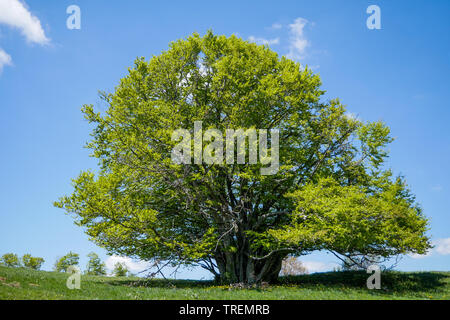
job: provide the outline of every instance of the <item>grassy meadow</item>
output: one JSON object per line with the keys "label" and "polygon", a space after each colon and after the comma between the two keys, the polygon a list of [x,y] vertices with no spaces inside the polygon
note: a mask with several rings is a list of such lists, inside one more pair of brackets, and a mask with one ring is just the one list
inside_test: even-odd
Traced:
{"label": "grassy meadow", "polygon": [[234,286],[217,284],[212,281],[145,279],[141,278],[90,276],[81,275],[81,288],[71,290],[66,287],[67,274],[55,272],[39,271],[23,268],[0,267],[0,299],[46,299],[57,300],[72,299],[99,300],[132,299],[163,299],[178,300],[193,299],[244,300],[248,299],[261,300],[278,299],[282,300],[321,299],[362,299],[366,300],[377,299],[450,299],[450,272],[382,272],[381,277],[382,288],[378,290],[370,290],[366,288],[366,280],[369,275],[364,272],[339,272],[319,273],[308,275],[281,277],[278,283],[255,288],[241,288]]}

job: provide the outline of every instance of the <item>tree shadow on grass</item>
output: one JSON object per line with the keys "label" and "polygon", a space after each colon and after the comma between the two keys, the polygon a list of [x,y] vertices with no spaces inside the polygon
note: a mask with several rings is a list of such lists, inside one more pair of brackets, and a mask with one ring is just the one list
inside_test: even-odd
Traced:
{"label": "tree shadow on grass", "polygon": [[[416,292],[442,291],[445,289],[446,283],[450,281],[450,273],[436,272],[420,272],[408,273],[392,271],[386,271],[381,273],[381,287],[386,293],[393,292],[401,293],[404,292]],[[279,278],[279,284],[306,286],[314,286],[318,285],[341,288],[343,287],[352,288],[366,288],[367,278],[371,275],[363,271],[343,271],[339,272],[318,273],[309,275],[289,276]]]}
{"label": "tree shadow on grass", "polygon": [[[436,272],[423,272],[407,273],[391,271],[386,271],[381,273],[381,281],[382,291],[384,294],[397,293],[404,293],[437,292],[441,292],[445,290],[446,282],[450,282],[450,273]],[[297,286],[301,288],[330,287],[328,288],[344,288],[365,289],[367,280],[370,275],[363,271],[343,271],[339,272],[318,273],[305,275],[280,277],[277,283],[272,284],[275,285]],[[115,278],[104,282],[111,285],[135,287],[158,288],[205,288],[220,285],[214,281],[204,280],[187,280],[143,279]]]}

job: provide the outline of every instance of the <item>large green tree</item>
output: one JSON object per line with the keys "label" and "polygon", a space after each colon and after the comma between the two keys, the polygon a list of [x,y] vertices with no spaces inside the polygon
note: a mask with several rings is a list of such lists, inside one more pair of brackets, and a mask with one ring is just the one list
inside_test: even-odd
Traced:
{"label": "large green tree", "polygon": [[[186,39],[170,43],[170,49],[146,61],[140,57],[112,93],[100,93],[107,105],[107,111],[97,112],[91,104],[83,107],[84,116],[95,125],[89,146],[101,169],[95,174],[90,171],[83,172],[73,181],[74,192],[54,203],[72,215],[95,242],[113,254],[120,254],[147,260],[168,261],[175,264],[198,265],[208,270],[222,281],[251,283],[277,279],[284,257],[301,255],[316,250],[328,250],[339,256],[373,255],[385,257],[407,253],[424,253],[430,245],[426,235],[427,221],[401,177],[396,178],[385,165],[386,147],[392,140],[387,126],[380,122],[365,123],[349,115],[338,99],[324,101],[320,77],[298,63],[278,55],[267,47],[253,44],[236,37],[217,36],[209,31],[204,37],[194,34]],[[203,121],[203,128],[215,128],[224,133],[228,129],[279,129],[279,170],[273,175],[261,175],[262,164],[176,164],[171,159],[171,151],[178,142],[171,139],[173,131],[182,127],[193,133],[194,121]]]}

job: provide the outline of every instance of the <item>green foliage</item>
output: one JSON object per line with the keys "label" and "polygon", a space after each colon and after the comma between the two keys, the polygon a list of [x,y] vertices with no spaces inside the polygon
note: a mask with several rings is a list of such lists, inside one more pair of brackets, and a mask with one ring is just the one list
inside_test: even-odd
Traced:
{"label": "green foliage", "polygon": [[361,185],[351,186],[342,186],[335,180],[331,178],[320,178],[317,183],[310,183],[289,195],[295,200],[296,205],[291,223],[281,229],[275,230],[269,230],[269,234],[292,243],[305,242],[319,249],[328,250],[343,254],[375,255],[385,257],[412,252],[424,254],[430,245],[428,238],[423,234],[426,229],[427,221],[422,215],[420,207],[412,205],[411,199],[403,181],[398,178],[394,184],[381,185],[370,190]]}
{"label": "green foliage", "polygon": [[92,252],[88,254],[89,259],[85,273],[89,275],[106,275],[106,267],[104,263],[101,260],[96,253]]}
{"label": "green foliage", "polygon": [[[97,175],[87,170],[73,180],[74,192],[55,201],[55,206],[65,209],[96,243],[113,254],[137,257],[143,260],[155,259],[189,265],[196,264],[229,281],[257,281],[276,277],[283,258],[290,254],[298,256],[316,250],[330,250],[339,254],[372,254],[384,257],[396,254],[425,252],[430,246],[426,233],[427,221],[401,178],[395,178],[390,170],[385,169],[387,146],[392,140],[387,126],[381,122],[363,122],[348,115],[345,107],[338,99],[323,101],[320,77],[307,68],[275,53],[265,46],[259,46],[236,37],[218,36],[209,31],[204,37],[194,34],[186,39],[172,42],[169,49],[147,61],[140,57],[112,93],[100,94],[109,108],[104,112],[96,112],[92,105],[85,105],[82,110],[86,119],[95,126],[88,146],[101,167]],[[275,175],[261,176],[261,164],[208,165],[204,164],[176,164],[171,161],[171,150],[178,141],[171,141],[173,130],[185,128],[193,135],[193,122],[203,120],[203,128],[215,128],[221,131],[252,128],[280,130],[280,169]]]}
{"label": "green foliage", "polygon": [[0,265],[3,265],[7,267],[21,267],[21,264],[19,259],[17,255],[13,253],[5,253],[0,259]]}
{"label": "green foliage", "polygon": [[40,269],[42,265],[45,261],[43,258],[39,257],[34,257],[30,255],[32,254],[24,254],[22,258],[22,262],[25,267],[33,269],[38,270]]}
{"label": "green foliage", "polygon": [[117,262],[114,266],[113,275],[116,277],[126,277],[128,274],[128,269],[125,263]]}
{"label": "green foliage", "polygon": [[79,264],[79,256],[77,253],[69,252],[68,254],[58,259],[55,263],[54,270],[58,272],[67,272],[67,269],[71,266],[75,266]]}

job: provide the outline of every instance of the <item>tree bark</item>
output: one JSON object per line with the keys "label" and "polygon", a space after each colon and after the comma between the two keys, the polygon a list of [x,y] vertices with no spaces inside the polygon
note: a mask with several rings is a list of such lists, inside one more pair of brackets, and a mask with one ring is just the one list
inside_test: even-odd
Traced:
{"label": "tree bark", "polygon": [[215,278],[222,283],[236,283],[257,284],[263,282],[276,282],[281,268],[283,259],[285,258],[286,254],[274,254],[264,259],[259,260],[251,257],[248,251],[238,251],[236,252],[225,252],[217,254],[215,258],[218,269],[219,276]]}

